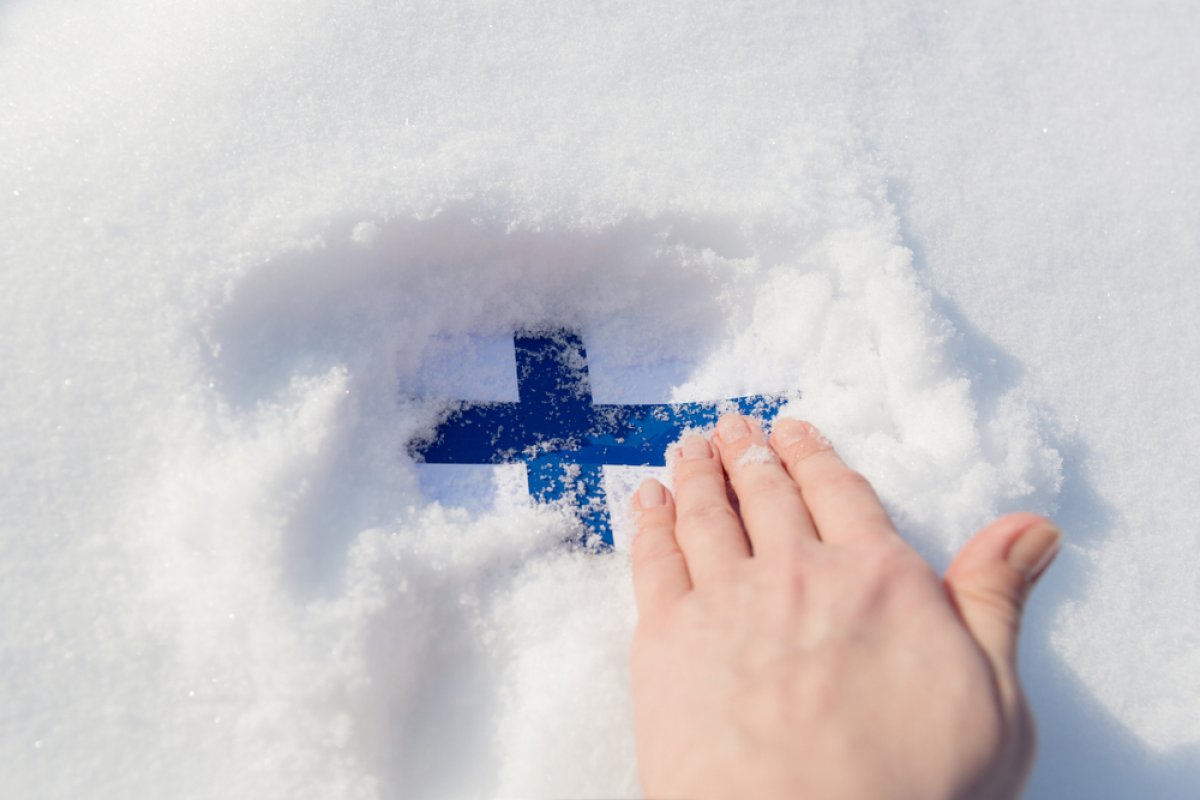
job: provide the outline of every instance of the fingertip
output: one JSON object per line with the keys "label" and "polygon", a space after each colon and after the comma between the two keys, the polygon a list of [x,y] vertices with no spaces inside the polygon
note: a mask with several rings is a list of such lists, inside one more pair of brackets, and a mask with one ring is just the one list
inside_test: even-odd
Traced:
{"label": "fingertip", "polygon": [[676,467],[689,462],[705,462],[713,460],[714,452],[709,440],[695,432],[684,437],[674,450],[674,458],[673,462]]}
{"label": "fingertip", "polygon": [[[979,568],[989,566],[997,562],[1005,562],[1031,580],[1035,580],[1046,568],[1056,553],[1061,541],[1061,533],[1050,519],[1042,515],[1030,512],[1016,512],[1003,515],[982,528],[964,545],[947,572],[947,577],[952,578]],[[1029,533],[1033,539],[1023,547],[1016,547]],[[1047,545],[1052,545],[1048,558],[1044,558]],[[1047,531],[1044,541],[1042,531]]]}
{"label": "fingertip", "polygon": [[644,510],[664,506],[668,501],[668,493],[665,487],[656,479],[651,477],[643,480],[633,497],[634,507],[639,510]]}
{"label": "fingertip", "polygon": [[824,450],[832,450],[832,443],[811,422],[789,417],[779,417],[774,422],[769,440],[770,444],[785,461],[789,459],[795,460],[809,453]]}
{"label": "fingertip", "polygon": [[1022,575],[1029,584],[1035,583],[1048,568],[1060,551],[1063,537],[1061,530],[1048,519],[1042,518],[1019,535],[1009,546],[1006,556],[1006,560],[1010,567]]}
{"label": "fingertip", "polygon": [[631,496],[630,503],[634,528],[634,537],[637,538],[649,528],[655,527],[659,528],[668,527],[674,529],[674,506],[672,494],[660,481],[651,477],[643,480],[639,487]]}
{"label": "fingertip", "polygon": [[772,462],[779,463],[778,455],[769,445],[767,434],[757,420],[737,414],[727,414],[721,418],[712,436],[712,441],[723,469],[727,476],[732,477],[740,466]]}
{"label": "fingertip", "polygon": [[728,413],[719,418],[714,436],[723,444],[731,444],[744,439],[752,434],[754,429],[754,422],[738,413]]}

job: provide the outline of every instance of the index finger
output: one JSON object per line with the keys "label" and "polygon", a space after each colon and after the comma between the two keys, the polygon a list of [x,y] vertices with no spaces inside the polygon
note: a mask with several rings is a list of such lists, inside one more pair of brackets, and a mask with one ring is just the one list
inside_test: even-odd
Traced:
{"label": "index finger", "polygon": [[726,488],[725,474],[719,459],[707,440],[698,434],[685,437],[679,448],[674,463],[674,483],[676,507],[676,537],[684,555],[693,584],[702,585],[710,581],[722,579],[738,562],[750,557],[750,548],[739,516],[730,503]]}
{"label": "index finger", "polygon": [[863,475],[850,469],[837,454],[829,441],[811,424],[794,419],[782,418],[775,421],[770,442],[799,488],[822,541],[830,543],[844,542],[866,537],[877,537],[897,534],[890,518],[871,485]]}

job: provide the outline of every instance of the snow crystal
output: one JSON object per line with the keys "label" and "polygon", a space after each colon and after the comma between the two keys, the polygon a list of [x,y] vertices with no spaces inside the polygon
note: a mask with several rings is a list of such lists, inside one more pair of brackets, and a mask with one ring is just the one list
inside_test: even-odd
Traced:
{"label": "snow crystal", "polygon": [[367,247],[372,246],[378,239],[380,235],[380,227],[375,221],[361,221],[353,227],[350,239],[355,243]]}
{"label": "snow crystal", "polygon": [[735,466],[740,467],[755,464],[767,464],[775,462],[778,460],[773,450],[768,447],[760,445],[751,445],[738,459]]}

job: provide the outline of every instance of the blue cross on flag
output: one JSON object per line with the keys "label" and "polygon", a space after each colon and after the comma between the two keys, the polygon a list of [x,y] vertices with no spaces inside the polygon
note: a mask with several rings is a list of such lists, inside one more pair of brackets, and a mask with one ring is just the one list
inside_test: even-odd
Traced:
{"label": "blue cross on flag", "polygon": [[748,396],[722,402],[631,405],[593,404],[585,350],[579,333],[565,329],[544,331],[525,331],[514,334],[519,402],[456,402],[444,411],[431,437],[415,439],[409,444],[409,453],[420,462],[455,464],[526,464],[529,494],[540,503],[564,502],[573,508],[590,533],[584,542],[603,549],[612,546],[612,531],[603,481],[603,465],[663,466],[666,448],[689,430],[714,425],[721,413],[734,411],[770,421],[785,401],[777,396]]}

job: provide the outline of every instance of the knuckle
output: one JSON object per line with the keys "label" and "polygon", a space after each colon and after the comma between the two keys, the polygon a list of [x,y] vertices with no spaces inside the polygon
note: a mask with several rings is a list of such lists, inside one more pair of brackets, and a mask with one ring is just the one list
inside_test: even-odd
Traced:
{"label": "knuckle", "polygon": [[797,466],[811,457],[833,451],[832,445],[822,437],[807,437],[783,449],[781,455],[784,461],[790,466]]}
{"label": "knuckle", "polygon": [[762,503],[764,505],[790,504],[801,497],[799,487],[792,481],[784,476],[769,476],[750,481],[735,482],[735,490],[740,500]]}
{"label": "knuckle", "polygon": [[680,509],[679,514],[679,528],[689,530],[698,528],[725,527],[732,525],[740,525],[740,519],[738,515],[729,505],[723,503],[707,502]]}
{"label": "knuckle", "polygon": [[996,618],[1001,619],[1015,628],[1019,623],[1024,604],[1024,591],[1020,577],[1014,573],[1007,575],[1008,570],[996,569],[981,575],[972,576],[971,580],[959,581],[954,588],[954,593],[961,601],[966,600],[975,607],[985,609]]}
{"label": "knuckle", "polygon": [[640,531],[664,527],[671,527],[673,523],[673,511],[668,503],[655,507],[634,509],[633,516],[636,527]]}
{"label": "knuckle", "polygon": [[642,571],[661,563],[684,559],[682,553],[674,542],[663,537],[650,537],[640,536],[635,538],[631,546],[631,555],[634,569]]}
{"label": "knuckle", "polygon": [[631,512],[630,516],[638,536],[643,533],[664,528],[671,529],[674,525],[674,511],[667,505],[649,508],[634,508]]}
{"label": "knuckle", "polygon": [[860,473],[850,469],[838,469],[827,474],[820,482],[823,490],[833,492],[852,492],[873,491],[873,488],[867,478]]}
{"label": "knuckle", "polygon": [[903,573],[903,566],[895,556],[878,548],[872,548],[867,554],[860,556],[856,567],[861,580],[872,585],[879,584],[888,584]]}
{"label": "knuckle", "polygon": [[684,483],[700,477],[709,476],[721,470],[718,464],[714,459],[697,459],[695,460],[683,460],[675,462],[673,470],[676,484]]}
{"label": "knuckle", "polygon": [[860,560],[856,568],[861,585],[874,596],[912,599],[924,597],[924,587],[937,584],[937,576],[929,566],[917,555],[897,547],[872,547],[868,556],[859,556]]}
{"label": "knuckle", "polygon": [[790,599],[802,598],[808,588],[810,580],[810,567],[809,562],[803,559],[792,559],[781,572],[782,583]]}
{"label": "knuckle", "polygon": [[752,436],[734,443],[722,445],[722,459],[731,469],[742,470],[746,468],[766,464],[777,464],[780,456],[761,438]]}
{"label": "knuckle", "polygon": [[871,484],[862,473],[858,473],[851,469],[840,469],[829,475],[829,482],[831,486],[850,489],[856,489],[871,488]]}

